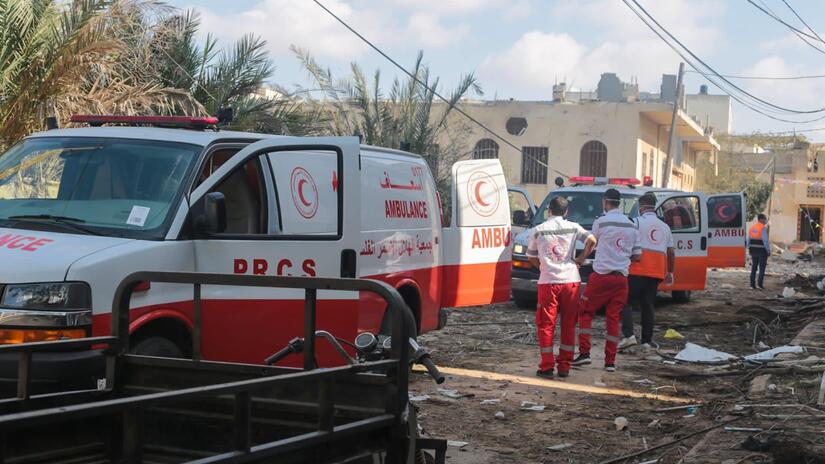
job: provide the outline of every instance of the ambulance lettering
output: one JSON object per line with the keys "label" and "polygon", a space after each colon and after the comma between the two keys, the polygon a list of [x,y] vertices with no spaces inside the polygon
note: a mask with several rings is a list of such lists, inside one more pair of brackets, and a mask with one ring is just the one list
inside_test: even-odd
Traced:
{"label": "ambulance lettering", "polygon": [[36,251],[43,246],[53,242],[55,240],[39,238],[31,236],[25,236],[19,235],[7,234],[0,237],[0,248],[17,249],[24,251],[32,252]]}
{"label": "ambulance lettering", "polygon": [[714,233],[714,237],[744,237],[745,233],[744,229],[738,228],[736,229],[717,229]]}
{"label": "ambulance lettering", "polygon": [[474,228],[471,249],[482,248],[493,248],[508,247],[511,239],[511,232],[509,227],[489,227],[485,228]]}
{"label": "ambulance lettering", "polygon": [[692,250],[694,247],[694,241],[692,240],[678,240],[677,243],[677,249],[680,250]]}
{"label": "ambulance lettering", "polygon": [[413,219],[428,219],[428,210],[426,201],[391,200],[385,200],[385,217],[390,218]]}
{"label": "ambulance lettering", "polygon": [[[233,260],[233,274],[271,275],[284,276],[293,276],[294,265],[292,260],[285,258],[279,260],[253,259],[237,258]],[[305,259],[300,263],[302,273],[296,275],[312,277],[316,277],[316,262],[312,259]]]}

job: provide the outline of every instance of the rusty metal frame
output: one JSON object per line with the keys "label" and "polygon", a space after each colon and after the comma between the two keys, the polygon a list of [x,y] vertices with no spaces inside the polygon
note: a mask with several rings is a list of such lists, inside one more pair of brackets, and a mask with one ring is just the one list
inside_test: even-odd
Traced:
{"label": "rusty metal frame", "polygon": [[[163,392],[26,411],[0,416],[0,434],[17,428],[113,414],[120,418],[117,432],[120,444],[111,457],[124,462],[140,462],[142,449],[141,435],[142,411],[147,407],[200,398],[234,395],[234,450],[194,461],[198,463],[223,463],[248,462],[299,450],[313,451],[318,445],[372,430],[388,429],[389,435],[387,463],[403,462],[406,450],[410,444],[405,436],[405,425],[408,403],[409,355],[407,340],[412,335],[415,324],[411,311],[395,289],[383,282],[361,279],[256,276],[169,272],[137,272],[126,277],[117,288],[113,303],[112,336],[62,341],[0,346],[0,352],[20,352],[20,361],[17,401],[26,402],[33,398],[28,391],[31,356],[33,352],[106,345],[106,390],[112,392],[118,389],[121,370],[130,358],[141,358],[141,363],[162,363],[169,360],[128,354],[131,294],[141,281],[193,285],[194,316],[193,363],[210,364],[201,360],[200,344],[202,300],[201,289],[203,285],[305,289],[303,370],[297,369],[290,373]],[[316,370],[314,362],[316,333],[317,294],[318,290],[365,291],[377,294],[387,302],[392,323],[391,354],[390,359]],[[309,378],[319,383],[318,420],[317,430],[292,437],[252,446],[250,437],[251,417],[251,394],[278,383]],[[387,400],[384,414],[340,425],[334,423],[333,381],[337,376],[358,374],[367,371],[384,373],[390,381],[391,398]],[[72,396],[78,392],[64,392],[56,395]],[[232,369],[232,365],[223,365],[223,369]]]}

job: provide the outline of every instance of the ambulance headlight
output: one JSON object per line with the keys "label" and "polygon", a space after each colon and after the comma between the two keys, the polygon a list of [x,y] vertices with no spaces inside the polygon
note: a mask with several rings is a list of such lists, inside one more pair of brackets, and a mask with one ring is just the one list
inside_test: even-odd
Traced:
{"label": "ambulance headlight", "polygon": [[91,308],[91,292],[87,284],[76,282],[60,282],[56,283],[14,284],[5,286],[0,306],[10,308],[14,308],[38,310],[79,310]]}
{"label": "ambulance headlight", "polygon": [[516,244],[514,246],[513,252],[517,254],[525,254],[526,250],[525,246],[524,245]]}

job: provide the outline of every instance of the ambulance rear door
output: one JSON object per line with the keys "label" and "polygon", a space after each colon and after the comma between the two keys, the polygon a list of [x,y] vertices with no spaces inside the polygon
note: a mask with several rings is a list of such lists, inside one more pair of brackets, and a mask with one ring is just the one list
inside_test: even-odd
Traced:
{"label": "ambulance rear door", "polygon": [[703,194],[695,193],[678,193],[662,198],[656,211],[659,218],[669,225],[673,236],[676,259],[674,274],[674,284],[670,286],[660,285],[660,291],[680,291],[701,290],[705,289],[708,257],[707,219],[705,198]]}
{"label": "ambulance rear door", "polygon": [[511,231],[510,212],[506,182],[499,159],[460,161],[452,167],[451,224],[443,229],[443,254],[442,307],[470,306],[509,301],[511,276]]}
{"label": "ambulance rear door", "polygon": [[724,193],[707,196],[708,224],[708,266],[724,268],[745,267],[747,196],[743,193]]}

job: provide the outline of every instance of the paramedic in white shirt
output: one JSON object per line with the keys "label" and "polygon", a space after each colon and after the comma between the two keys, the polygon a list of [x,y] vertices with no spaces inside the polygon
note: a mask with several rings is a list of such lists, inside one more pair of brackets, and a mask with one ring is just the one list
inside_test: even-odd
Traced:
{"label": "paramedic in white shirt", "polygon": [[[595,238],[579,224],[564,219],[568,208],[568,201],[562,196],[551,198],[548,208],[550,215],[547,220],[530,231],[527,255],[531,264],[540,270],[540,278],[538,284],[538,300],[536,316],[537,336],[540,348],[541,359],[537,373],[538,377],[553,378],[556,365],[553,350],[554,335],[557,317],[561,317],[561,330],[557,370],[559,379],[568,377],[575,349],[576,337],[575,331],[580,302],[579,291],[581,279],[578,268],[591,253],[596,243]],[[576,254],[576,242],[584,242],[584,250],[577,258]]]}

